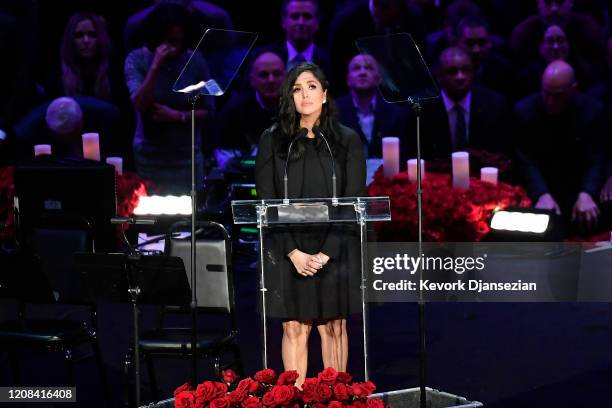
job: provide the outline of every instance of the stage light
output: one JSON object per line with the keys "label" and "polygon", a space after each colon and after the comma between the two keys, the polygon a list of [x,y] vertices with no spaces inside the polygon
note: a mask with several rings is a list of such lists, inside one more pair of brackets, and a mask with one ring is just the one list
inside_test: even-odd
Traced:
{"label": "stage light", "polygon": [[536,241],[540,242],[561,240],[563,233],[562,222],[561,218],[550,211],[532,208],[507,208],[503,210],[494,210],[490,223],[490,233],[482,240],[489,241],[520,241],[529,242]]}
{"label": "stage light", "polygon": [[512,231],[527,233],[543,234],[547,231],[550,221],[550,215],[548,214],[527,212],[523,211],[510,211],[502,210],[494,213],[491,223],[491,229],[495,230]]}
{"label": "stage light", "polygon": [[170,195],[168,196],[158,196],[140,197],[139,204],[134,210],[134,215],[189,215],[192,213],[191,208],[191,197],[186,195],[180,196],[174,196]]}

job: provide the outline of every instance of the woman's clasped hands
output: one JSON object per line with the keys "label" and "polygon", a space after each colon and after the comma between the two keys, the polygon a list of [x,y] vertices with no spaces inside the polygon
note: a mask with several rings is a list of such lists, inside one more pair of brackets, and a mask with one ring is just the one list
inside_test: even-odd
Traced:
{"label": "woman's clasped hands", "polygon": [[303,276],[313,276],[325,266],[329,260],[329,256],[320,252],[313,255],[305,253],[297,249],[295,249],[288,255],[298,273]]}

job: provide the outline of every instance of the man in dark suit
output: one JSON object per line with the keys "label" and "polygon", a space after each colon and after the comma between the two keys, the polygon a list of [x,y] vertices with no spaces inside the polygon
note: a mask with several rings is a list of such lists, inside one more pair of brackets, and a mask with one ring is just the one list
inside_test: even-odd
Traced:
{"label": "man in dark suit", "polygon": [[605,163],[605,130],[603,122],[603,107],[599,102],[578,92],[573,69],[568,63],[558,60],[549,64],[543,73],[541,93],[534,94],[517,102],[514,109],[518,128],[518,154],[525,172],[528,188],[536,208],[551,210],[563,216],[568,225],[581,227],[582,231],[592,230],[597,224],[600,217],[600,209],[596,201],[599,195]]}
{"label": "man in dark suit", "polygon": [[506,116],[507,102],[503,95],[483,87],[474,87],[474,67],[469,55],[462,49],[457,47],[449,47],[440,54],[436,72],[441,91],[441,98],[424,103],[422,125],[423,155],[425,159],[450,159],[451,153],[469,148],[498,152],[507,150],[508,139],[505,133],[509,123]]}
{"label": "man in dark suit", "polygon": [[349,61],[346,82],[350,92],[336,100],[342,124],[353,129],[360,135],[366,151],[366,158],[382,158],[382,138],[386,136],[399,136],[404,152],[406,147],[406,119],[401,107],[393,104],[386,103],[382,98],[378,97],[376,91],[381,79],[377,62],[371,55],[363,54],[357,54]]}
{"label": "man in dark suit", "polygon": [[492,49],[494,44],[488,23],[484,18],[476,16],[469,16],[462,19],[457,26],[456,31],[457,45],[465,50],[471,56],[475,71],[475,83],[494,90],[508,96],[513,91],[513,72],[511,62]]}
{"label": "man in dark suit", "polygon": [[318,65],[327,73],[330,67],[329,56],[326,50],[320,45],[315,43],[315,37],[320,25],[319,5],[317,0],[283,0],[281,15],[281,21],[282,27],[285,33],[285,40],[262,47],[261,51],[270,51],[280,56],[284,63],[287,71],[303,62],[313,62]]}
{"label": "man in dark suit", "polygon": [[250,71],[250,91],[243,93],[235,93],[228,101],[219,115],[217,122],[215,149],[214,153],[220,167],[226,167],[230,159],[254,155],[254,148],[258,145],[260,137],[264,130],[270,126],[274,120],[280,95],[280,89],[285,76],[285,67],[280,57],[272,52],[263,52],[255,58]]}

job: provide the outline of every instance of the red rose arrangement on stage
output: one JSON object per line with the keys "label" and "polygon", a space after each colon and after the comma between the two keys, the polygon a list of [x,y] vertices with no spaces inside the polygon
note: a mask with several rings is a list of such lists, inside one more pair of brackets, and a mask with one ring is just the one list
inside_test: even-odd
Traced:
{"label": "red rose arrangement on stage", "polygon": [[372,382],[352,382],[352,376],[344,372],[338,372],[332,368],[327,368],[315,378],[308,378],[304,381],[301,391],[295,384],[299,374],[295,371],[286,371],[277,376],[273,369],[265,369],[258,372],[252,377],[248,377],[240,380],[237,374],[231,370],[222,371],[222,382],[206,381],[198,385],[195,390],[188,384],[184,384],[176,389],[174,393],[176,408],[269,408],[277,407],[298,408],[304,407],[321,408],[387,408],[381,400],[373,398],[368,398],[374,391],[376,387]]}
{"label": "red rose arrangement on stage", "polygon": [[[428,172],[422,182],[423,216],[423,240],[432,242],[469,242],[481,240],[489,231],[488,222],[494,210],[510,207],[529,207],[531,203],[523,187],[500,182],[495,185],[471,177],[469,190],[453,189],[450,175]],[[392,177],[384,177],[382,167],[375,173],[373,181],[368,188],[368,195],[373,196],[389,196],[391,201],[392,222],[378,222],[376,226],[380,239],[386,241],[417,241],[417,217],[416,184],[409,181],[407,172],[402,172]]]}
{"label": "red rose arrangement on stage", "polygon": [[[137,206],[141,196],[147,196],[148,192],[155,187],[150,183],[144,180],[134,173],[130,172],[125,172],[121,175],[117,175],[116,182],[117,204],[117,214],[121,216],[131,216],[135,207]],[[0,169],[0,239],[7,239],[14,236],[14,207],[13,203],[14,195],[14,166],[7,166]]]}

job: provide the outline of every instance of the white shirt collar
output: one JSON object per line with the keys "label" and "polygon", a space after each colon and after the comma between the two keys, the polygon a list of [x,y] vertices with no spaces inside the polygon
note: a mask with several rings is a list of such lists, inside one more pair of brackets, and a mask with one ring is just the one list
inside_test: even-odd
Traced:
{"label": "white shirt collar", "polygon": [[[370,104],[372,112],[370,113],[374,114],[376,108],[377,96],[375,93],[371,100]],[[359,112],[360,108],[358,104],[356,99],[352,93],[351,93],[353,104],[357,111]]]}
{"label": "white shirt collar", "polygon": [[471,91],[469,91],[463,99],[458,102],[453,101],[446,93],[443,89],[441,92],[444,105],[447,112],[452,112],[456,104],[460,105],[466,113],[470,114],[471,98]]}
{"label": "white shirt collar", "polygon": [[[301,54],[307,62],[312,62],[313,60],[314,46],[314,42],[313,41]],[[293,46],[289,41],[286,41],[286,44],[288,52],[288,58],[287,62],[291,62],[299,53]]]}

